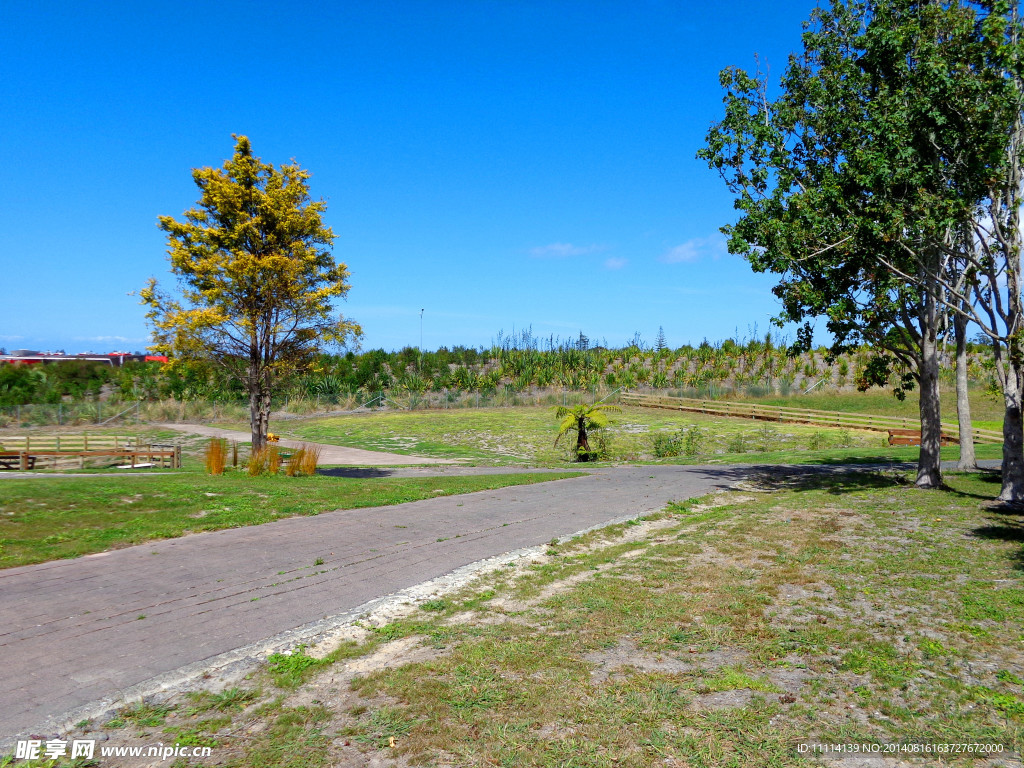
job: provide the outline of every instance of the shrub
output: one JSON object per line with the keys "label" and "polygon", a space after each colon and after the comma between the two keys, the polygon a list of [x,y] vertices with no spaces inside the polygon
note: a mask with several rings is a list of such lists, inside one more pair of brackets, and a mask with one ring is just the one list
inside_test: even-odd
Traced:
{"label": "shrub", "polygon": [[737,432],[728,442],[726,448],[729,453],[743,453],[747,452],[749,446],[747,436],[741,432]]}
{"label": "shrub", "polygon": [[830,445],[828,436],[825,432],[816,431],[810,436],[808,444],[811,450],[816,450],[827,449]]}
{"label": "shrub", "polygon": [[674,457],[679,455],[683,450],[683,444],[685,437],[684,429],[680,429],[678,433],[669,433],[663,432],[655,433],[652,437],[652,449],[655,457],[660,458]]}
{"label": "shrub", "polygon": [[701,453],[708,439],[708,433],[695,424],[688,427],[682,427],[675,433],[662,432],[652,435],[652,450],[655,457],[660,458],[674,457],[684,454],[688,456],[693,456]]}
{"label": "shrub", "polygon": [[701,453],[708,438],[708,433],[704,430],[694,424],[686,432],[683,448],[684,452],[688,456],[693,456]]}
{"label": "shrub", "polygon": [[775,427],[765,424],[757,432],[756,437],[756,441],[758,449],[763,452],[767,452],[778,446],[779,440],[779,432]]}

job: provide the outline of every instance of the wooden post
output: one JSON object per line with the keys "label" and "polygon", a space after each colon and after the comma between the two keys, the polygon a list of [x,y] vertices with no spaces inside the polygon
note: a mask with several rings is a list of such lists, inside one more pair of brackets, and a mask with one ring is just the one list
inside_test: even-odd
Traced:
{"label": "wooden post", "polygon": [[84,433],[83,435],[83,439],[84,445],[83,450],[88,450],[88,433]]}
{"label": "wooden post", "polygon": [[22,451],[19,455],[19,467],[21,471],[27,471],[27,459],[28,455],[27,451]]}

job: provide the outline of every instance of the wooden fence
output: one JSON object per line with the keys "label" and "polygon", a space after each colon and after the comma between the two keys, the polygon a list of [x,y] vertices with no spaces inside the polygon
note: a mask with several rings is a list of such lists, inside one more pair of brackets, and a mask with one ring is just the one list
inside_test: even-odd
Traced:
{"label": "wooden fence", "polygon": [[20,451],[0,451],[0,470],[66,469],[73,468],[85,469],[87,462],[109,465],[115,459],[122,461],[126,466],[153,465],[163,468],[181,468],[181,454],[180,447],[167,447],[157,448],[150,446],[132,450],[48,451],[44,450]]}
{"label": "wooden fence", "polygon": [[[894,429],[920,429],[919,419],[854,413],[847,413],[769,405],[711,400],[703,400],[632,393],[623,393],[621,397],[622,404],[643,407],[661,408],[714,415],[771,421],[799,423],[820,426],[848,428],[884,432]],[[974,428],[973,437],[975,443],[1003,443],[1002,433],[998,431]],[[959,425],[942,422],[942,431],[959,441]]]}
{"label": "wooden fence", "polygon": [[0,436],[0,470],[14,470],[83,468],[87,466],[108,465],[117,460],[131,467],[144,464],[177,469],[181,467],[181,450],[179,446],[163,444],[142,444],[136,435],[96,435],[84,434],[61,434],[10,436]]}
{"label": "wooden fence", "polygon": [[9,451],[68,451],[113,450],[131,451],[141,449],[139,437],[132,435],[123,436],[117,435],[81,433],[83,434],[48,434],[13,436],[0,435],[0,450]]}

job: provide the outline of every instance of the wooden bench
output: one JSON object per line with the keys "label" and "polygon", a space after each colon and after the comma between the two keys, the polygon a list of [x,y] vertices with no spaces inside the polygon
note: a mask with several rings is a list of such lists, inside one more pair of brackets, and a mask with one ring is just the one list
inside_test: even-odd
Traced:
{"label": "wooden bench", "polygon": [[0,469],[17,471],[25,469],[30,470],[34,469],[36,460],[36,456],[32,455],[25,455],[23,458],[23,452],[7,451],[0,453]]}
{"label": "wooden bench", "polygon": [[[888,432],[888,445],[921,446],[921,431],[909,429],[890,429]],[[947,446],[958,445],[959,441],[951,435],[943,432],[940,438],[940,446]]]}

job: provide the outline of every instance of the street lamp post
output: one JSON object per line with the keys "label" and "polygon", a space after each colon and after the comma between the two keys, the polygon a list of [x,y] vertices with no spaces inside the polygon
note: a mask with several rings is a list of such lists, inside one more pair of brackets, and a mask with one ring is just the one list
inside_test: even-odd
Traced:
{"label": "street lamp post", "polygon": [[420,314],[420,332],[419,359],[419,364],[420,372],[422,372],[422,362],[423,340],[423,316],[425,310],[421,307]]}

